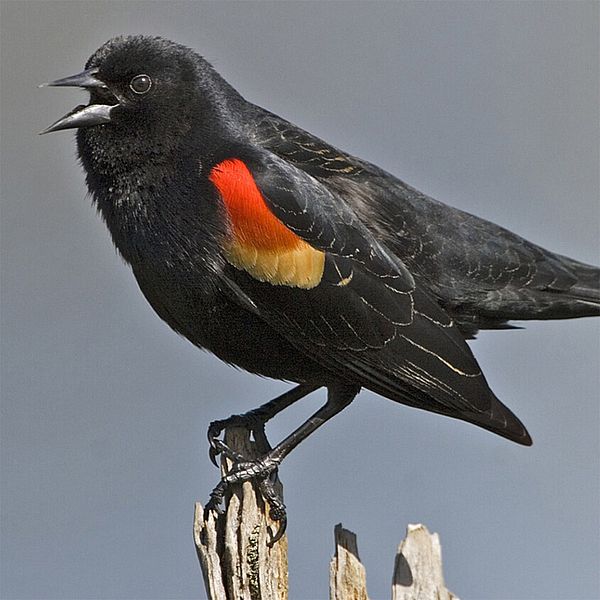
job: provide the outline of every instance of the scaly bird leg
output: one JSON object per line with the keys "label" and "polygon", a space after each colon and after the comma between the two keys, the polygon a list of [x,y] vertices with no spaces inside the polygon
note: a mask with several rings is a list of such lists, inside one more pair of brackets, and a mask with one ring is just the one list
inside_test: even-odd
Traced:
{"label": "scaly bird leg", "polygon": [[[221,513],[220,505],[227,490],[231,485],[250,480],[256,480],[263,497],[269,505],[271,518],[279,522],[279,528],[271,540],[270,546],[279,540],[284,534],[287,521],[284,502],[275,489],[273,475],[284,458],[307,437],[327,421],[346,407],[360,391],[360,386],[343,384],[328,387],[328,396],[326,404],[315,413],[274,448],[269,450],[265,455],[258,459],[249,461],[240,461],[241,456],[230,451],[220,440],[216,440],[219,451],[225,452],[234,462],[233,466],[229,473],[223,476],[221,480],[211,493],[209,501],[206,506],[205,511],[214,510]],[[293,393],[299,389],[294,387]]]}
{"label": "scaly bird leg", "polygon": [[[264,428],[267,421],[292,404],[319,388],[321,386],[308,384],[301,384],[255,409],[239,415],[233,415],[226,419],[214,421],[209,425],[207,435],[210,446],[209,451],[209,456],[212,462],[217,466],[216,457],[222,452],[227,453],[227,447],[223,441],[219,439],[220,434],[229,427],[241,427],[251,431],[260,453],[266,454],[271,448],[266,437]],[[235,461],[235,457],[228,456]]]}

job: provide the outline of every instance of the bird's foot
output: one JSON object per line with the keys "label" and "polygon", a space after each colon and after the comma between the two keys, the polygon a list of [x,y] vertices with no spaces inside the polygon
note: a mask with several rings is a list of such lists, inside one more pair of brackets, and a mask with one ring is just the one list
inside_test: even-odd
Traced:
{"label": "bird's foot", "polygon": [[212,463],[217,466],[217,457],[222,453],[235,462],[243,462],[244,458],[236,454],[220,439],[220,435],[227,429],[237,427],[246,429],[251,432],[259,454],[266,454],[272,449],[265,435],[265,424],[268,419],[265,415],[261,414],[259,410],[254,410],[243,414],[237,415],[233,415],[226,419],[213,421],[209,426],[207,433],[209,444],[209,456]]}
{"label": "bird's foot", "polygon": [[223,476],[221,480],[210,494],[210,499],[205,506],[205,516],[210,511],[214,511],[219,514],[223,514],[222,504],[226,493],[232,485],[252,480],[256,482],[260,493],[269,506],[269,514],[272,520],[278,522],[278,528],[269,542],[269,547],[281,539],[286,530],[287,520],[285,505],[281,493],[276,489],[278,465],[280,461],[269,454],[254,460],[247,460],[241,455],[233,451],[218,439],[214,442],[217,450],[232,461],[233,465],[228,473]]}

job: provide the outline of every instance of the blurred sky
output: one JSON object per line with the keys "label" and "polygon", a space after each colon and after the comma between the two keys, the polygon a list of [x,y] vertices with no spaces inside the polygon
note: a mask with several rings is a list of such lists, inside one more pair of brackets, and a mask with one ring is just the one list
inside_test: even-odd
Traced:
{"label": "blurred sky", "polygon": [[[434,197],[501,224],[543,246],[597,264],[599,251],[599,40],[598,2],[363,3],[111,2],[22,1],[1,3],[2,251],[2,348],[1,595],[2,599],[199,598],[205,594],[191,539],[193,501],[206,500],[219,475],[207,458],[205,431],[209,421],[251,409],[288,387],[231,369],[172,333],[150,310],[89,203],[70,131],[39,137],[35,133],[86,99],[78,89],[37,89],[37,83],[79,72],[88,56],[109,37],[124,33],[159,34],[198,49],[244,96],[344,149],[376,163]],[[408,522],[422,522],[441,535],[447,585],[463,599],[590,599],[599,597],[599,323],[586,318],[570,322],[528,323],[526,330],[484,333],[471,345],[496,393],[527,424],[535,445],[525,449],[470,425],[400,406],[365,392],[345,411],[292,454],[281,469],[288,509],[292,599],[325,599],[336,522],[356,531],[372,600],[388,598],[395,550]],[[272,443],[284,436],[324,400],[317,393],[268,426]]]}

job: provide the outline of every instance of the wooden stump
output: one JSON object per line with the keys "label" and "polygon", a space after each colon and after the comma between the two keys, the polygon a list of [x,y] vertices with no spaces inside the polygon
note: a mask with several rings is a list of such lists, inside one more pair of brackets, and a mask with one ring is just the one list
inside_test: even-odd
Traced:
{"label": "wooden stump", "polygon": [[[278,528],[278,524],[270,519],[263,500],[253,484],[248,482],[234,486],[232,493],[225,497],[225,514],[219,515],[210,512],[205,520],[201,503],[196,503],[194,521],[194,539],[208,597],[212,600],[288,600],[287,538],[284,534],[282,539],[271,547],[267,544]],[[250,458],[257,457],[255,445],[250,440],[248,430],[235,428],[227,431],[225,441],[231,449]],[[228,460],[223,460],[221,470],[225,473],[232,467]]]}
{"label": "wooden stump", "polygon": [[442,569],[441,547],[439,537],[436,533],[430,534],[426,527],[420,524],[408,524],[406,538],[400,543],[396,557],[392,582],[392,600],[460,600],[446,589]]}
{"label": "wooden stump", "polygon": [[[279,525],[270,518],[265,503],[253,484],[247,482],[235,486],[225,498],[225,512],[220,516],[210,512],[205,519],[201,504],[196,502],[194,520],[194,539],[209,600],[288,600],[287,535],[271,547],[269,543]],[[442,570],[440,541],[436,533],[430,534],[424,525],[408,525],[406,537],[400,544],[396,555],[392,580],[392,600],[459,600],[445,588]],[[365,569],[360,561],[356,535],[339,524],[334,528],[335,553],[330,563],[330,600],[368,600]],[[225,441],[231,449],[250,458],[257,457],[256,448],[245,429],[233,428],[226,432]],[[222,472],[226,473],[231,467],[229,461],[222,460]]]}
{"label": "wooden stump", "polygon": [[368,600],[366,585],[366,571],[359,558],[356,535],[339,524],[334,529],[335,553],[330,563],[330,589],[329,594],[330,600]]}

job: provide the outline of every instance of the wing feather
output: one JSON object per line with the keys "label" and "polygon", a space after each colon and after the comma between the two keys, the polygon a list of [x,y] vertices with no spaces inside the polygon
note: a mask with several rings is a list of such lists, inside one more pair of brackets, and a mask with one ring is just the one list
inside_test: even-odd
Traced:
{"label": "wing feather", "polygon": [[531,440],[522,424],[492,393],[458,327],[449,316],[418,283],[402,261],[377,240],[359,220],[346,202],[313,177],[273,155],[263,154],[246,158],[246,164],[267,207],[280,222],[300,239],[325,257],[322,275],[318,285],[305,289],[257,278],[252,269],[236,263],[226,273],[257,307],[261,317],[305,354],[314,358],[339,377],[349,378],[374,391],[402,403],[472,422],[520,443],[529,444]]}

